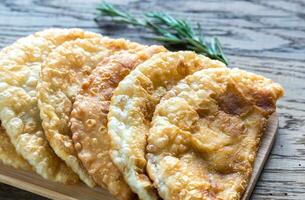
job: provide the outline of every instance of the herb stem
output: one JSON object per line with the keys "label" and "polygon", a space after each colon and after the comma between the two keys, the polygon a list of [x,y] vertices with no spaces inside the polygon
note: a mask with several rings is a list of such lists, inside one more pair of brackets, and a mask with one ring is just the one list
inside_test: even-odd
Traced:
{"label": "herb stem", "polygon": [[211,41],[207,41],[204,36],[201,27],[198,23],[198,34],[196,34],[190,23],[185,20],[176,19],[169,15],[165,13],[161,12],[150,12],[145,14],[142,20],[135,17],[128,13],[117,8],[110,4],[103,2],[97,9],[101,16],[105,16],[112,17],[114,21],[131,25],[135,26],[144,27],[149,29],[155,32],[159,36],[151,38],[157,41],[164,43],[168,47],[175,47],[175,48],[192,50],[200,54],[202,54],[213,59],[216,59],[228,65],[228,61],[223,51],[220,43],[217,38],[213,37]]}

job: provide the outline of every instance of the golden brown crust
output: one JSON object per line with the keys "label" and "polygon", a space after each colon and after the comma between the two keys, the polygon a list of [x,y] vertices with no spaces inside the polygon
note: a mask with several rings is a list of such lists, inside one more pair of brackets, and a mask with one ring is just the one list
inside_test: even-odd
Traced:
{"label": "golden brown crust", "polygon": [[74,143],[75,148],[82,163],[97,184],[104,186],[118,199],[124,200],[131,199],[135,199],[136,195],[131,191],[128,185],[125,181],[121,173],[113,163],[109,154],[110,146],[110,139],[107,130],[107,116],[111,97],[113,91],[121,80],[136,66],[156,53],[167,50],[163,47],[157,45],[138,50],[129,50],[117,53],[103,60],[93,71],[86,81],[82,85],[82,89],[76,97],[71,114],[71,129],[73,136],[72,138]]}
{"label": "golden brown crust", "polygon": [[145,62],[141,64],[120,82],[112,97],[111,104],[108,116],[108,132],[111,138],[112,148],[111,156],[114,162],[123,173],[126,180],[134,192],[138,194],[139,198],[147,200],[152,199],[158,199],[158,196],[151,182],[146,174],[146,161],[145,157],[146,135],[148,132],[150,122],[155,106],[166,91],[186,76],[194,72],[204,68],[210,68],[225,67],[224,64],[196,54],[192,52],[185,52],[167,52],[157,54]]}
{"label": "golden brown crust", "polygon": [[72,137],[69,125],[70,116],[74,99],[80,88],[81,84],[88,76],[101,60],[113,53],[122,50],[142,48],[142,46],[136,43],[133,43],[123,39],[114,39],[97,37],[95,38],[81,39],[65,43],[54,50],[47,58],[41,71],[41,78],[37,88],[38,92],[38,103],[40,110],[40,115],[42,119],[42,124],[45,131],[45,134],[51,146],[59,157],[65,161],[67,165],[73,169],[87,185],[92,186],[95,184],[86,171],[77,157],[77,153],[73,145]]}
{"label": "golden brown crust", "polygon": [[33,170],[31,166],[22,156],[17,153],[15,148],[11,142],[5,131],[1,126],[0,128],[0,161],[6,165],[11,166],[17,169],[23,169],[21,170],[31,171]]}
{"label": "golden brown crust", "polygon": [[211,199],[234,200],[240,199],[247,185],[252,172],[252,166],[255,159],[260,139],[269,116],[275,109],[276,100],[284,94],[281,86],[264,77],[236,69],[220,68],[202,70],[187,77],[181,81],[166,94],[156,108],[148,138],[147,153],[148,164],[147,169],[149,174],[158,190],[160,195],[164,200],[195,199]]}
{"label": "golden brown crust", "polygon": [[75,183],[79,181],[77,175],[58,158],[50,147],[44,135],[37,105],[36,90],[36,85],[39,78],[39,74],[42,63],[50,52],[59,45],[67,41],[73,40],[80,38],[97,37],[96,34],[85,32],[79,29],[49,29],[29,36],[21,39],[8,47],[4,48],[0,53],[0,118],[5,129],[12,143],[15,147],[17,152],[25,158],[33,167],[36,172],[45,178],[51,180],[66,183]]}

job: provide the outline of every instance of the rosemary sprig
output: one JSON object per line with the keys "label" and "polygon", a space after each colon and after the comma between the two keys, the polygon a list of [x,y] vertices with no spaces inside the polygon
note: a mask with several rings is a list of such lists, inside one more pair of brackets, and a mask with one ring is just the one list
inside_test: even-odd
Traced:
{"label": "rosemary sprig", "polygon": [[99,5],[98,9],[100,16],[107,16],[111,17],[114,21],[141,27],[145,27],[155,32],[159,36],[151,38],[163,43],[170,48],[175,48],[192,50],[196,52],[204,55],[213,59],[221,61],[227,65],[228,61],[226,57],[223,52],[221,45],[219,41],[216,37],[213,37],[211,41],[207,41],[204,37],[200,25],[198,24],[199,33],[197,35],[194,30],[188,21],[174,18],[166,13],[160,12],[150,12],[144,15],[143,19],[139,19],[117,8],[110,4],[104,2]]}

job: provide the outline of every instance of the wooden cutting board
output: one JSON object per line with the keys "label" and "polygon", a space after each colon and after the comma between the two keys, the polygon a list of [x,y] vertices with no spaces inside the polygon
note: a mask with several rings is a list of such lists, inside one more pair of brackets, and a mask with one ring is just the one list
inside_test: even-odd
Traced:
{"label": "wooden cutting board", "polygon": [[[114,198],[105,190],[97,187],[93,189],[88,188],[88,187],[81,183],[77,185],[65,185],[58,183],[56,183],[42,179],[41,177],[33,173],[14,169],[10,167],[0,164],[0,182],[32,192],[37,194],[43,196],[53,199],[60,200],[84,200],[82,199],[90,200],[114,200]],[[262,139],[256,160],[252,176],[246,191],[242,199],[242,200],[246,200],[250,199],[253,190],[268,157],[274,142],[275,137],[278,125],[278,118],[275,112],[269,119],[268,126],[264,135]]]}

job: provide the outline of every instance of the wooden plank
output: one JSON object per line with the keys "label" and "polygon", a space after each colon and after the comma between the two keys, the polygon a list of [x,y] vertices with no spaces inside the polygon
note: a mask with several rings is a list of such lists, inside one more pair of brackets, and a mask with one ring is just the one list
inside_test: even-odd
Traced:
{"label": "wooden plank", "polygon": [[[115,200],[106,190],[97,187],[93,189],[90,188],[81,183],[76,185],[65,185],[49,181],[43,179],[39,176],[33,173],[14,169],[10,167],[0,164],[0,182],[20,188],[28,191],[51,199],[62,200],[84,200],[82,199],[91,200]],[[278,118],[275,112],[269,119],[268,126],[264,135],[262,139],[255,163],[253,173],[247,189],[242,200],[248,200],[251,196],[251,194],[259,177],[265,163],[268,157],[273,144],[277,129],[278,125]]]}

